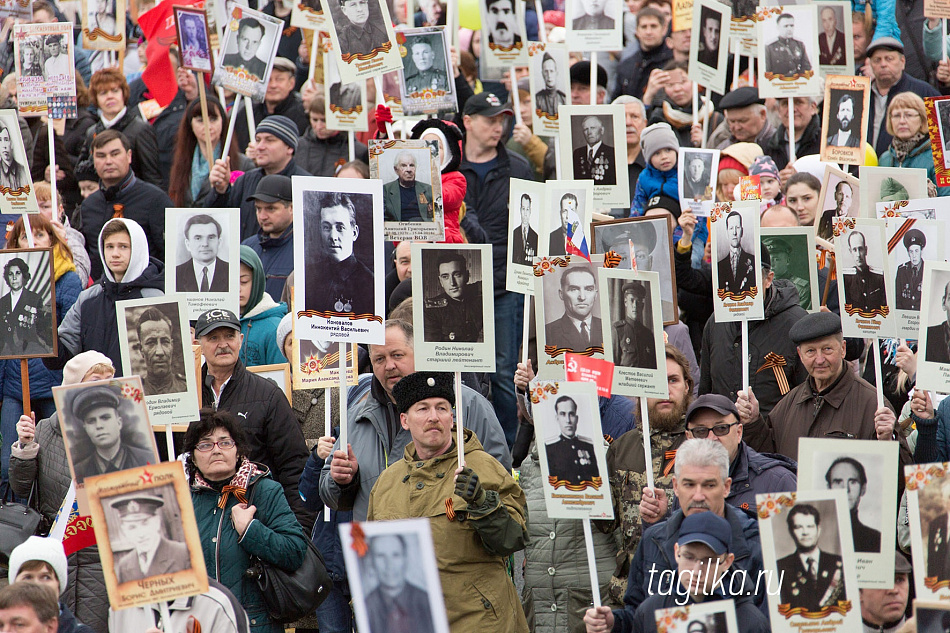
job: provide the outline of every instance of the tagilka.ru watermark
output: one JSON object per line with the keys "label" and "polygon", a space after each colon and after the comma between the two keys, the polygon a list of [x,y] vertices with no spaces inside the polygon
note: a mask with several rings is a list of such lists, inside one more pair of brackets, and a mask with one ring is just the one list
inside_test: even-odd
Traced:
{"label": "tagilka.ru watermark", "polygon": [[[705,596],[724,595],[731,597],[761,595],[760,588],[764,586],[764,590],[767,595],[778,595],[784,578],[784,572],[777,573],[778,581],[773,590],[772,583],[775,573],[771,570],[760,570],[754,583],[750,582],[748,570],[736,569],[720,573],[720,561],[717,560],[714,568],[706,570],[658,570],[654,562],[649,570],[648,595],[676,595],[675,604],[680,607],[687,603],[691,593],[689,589],[697,579],[700,584],[699,593]],[[710,587],[706,587],[706,578],[716,578]]]}

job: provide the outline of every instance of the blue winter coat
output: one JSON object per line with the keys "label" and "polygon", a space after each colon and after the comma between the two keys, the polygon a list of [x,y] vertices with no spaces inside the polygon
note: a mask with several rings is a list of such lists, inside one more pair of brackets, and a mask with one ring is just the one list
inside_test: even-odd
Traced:
{"label": "blue winter coat", "polygon": [[261,472],[251,476],[246,498],[257,508],[254,518],[249,525],[243,538],[239,538],[231,520],[231,509],[239,502],[235,495],[229,494],[224,510],[217,507],[220,495],[213,489],[195,484],[191,488],[196,520],[208,575],[227,587],[244,608],[250,621],[252,633],[283,633],[283,626],[271,620],[266,610],[261,593],[254,579],[245,577],[245,571],[251,566],[251,555],[288,571],[295,571],[303,562],[307,544],[304,532],[287,502],[282,486],[271,479],[265,466],[257,464]]}
{"label": "blue winter coat", "polygon": [[[28,363],[30,392],[31,398],[37,399],[44,398],[52,398],[52,387],[61,385],[63,377],[62,370],[48,370],[41,359],[30,359]],[[57,326],[61,324],[66,314],[76,301],[83,288],[81,280],[75,271],[67,271],[55,283],[55,295]],[[22,400],[22,389],[19,360],[2,360],[2,395],[4,399],[10,397],[18,400]]]}
{"label": "blue winter coat", "polygon": [[241,361],[249,367],[272,364],[281,364],[287,361],[276,341],[276,331],[283,316],[287,314],[287,304],[274,302],[270,297],[269,293],[265,293],[263,299],[250,311],[241,318],[241,329],[244,339],[240,353]]}
{"label": "blue winter coat", "polygon": [[291,226],[278,238],[267,237],[260,229],[257,234],[243,241],[242,244],[248,246],[255,251],[261,260],[265,274],[265,291],[273,298],[281,298],[286,280],[294,266],[293,239],[293,227]]}
{"label": "blue winter coat", "polygon": [[678,177],[676,167],[663,173],[652,165],[648,164],[639,176],[631,206],[631,216],[635,217],[643,215],[647,203],[652,197],[660,195],[668,196],[674,199],[679,199],[678,186]]}
{"label": "blue winter coat", "polygon": [[[879,159],[879,166],[884,167],[913,168],[923,168],[927,170],[927,176],[932,182],[936,183],[934,160],[929,136],[925,136],[921,141],[905,158],[903,161],[897,162],[892,147],[883,153]],[[938,187],[937,192],[939,197],[950,196],[950,187]]]}

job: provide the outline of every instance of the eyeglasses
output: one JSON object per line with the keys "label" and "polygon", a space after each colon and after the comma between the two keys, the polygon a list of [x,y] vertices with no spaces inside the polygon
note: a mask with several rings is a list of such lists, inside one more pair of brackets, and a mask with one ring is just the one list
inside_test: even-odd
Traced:
{"label": "eyeglasses", "polygon": [[893,112],[890,116],[891,120],[910,120],[919,119],[921,116],[919,112],[912,111],[910,112]]}
{"label": "eyeglasses", "polygon": [[727,436],[730,432],[732,427],[742,423],[737,421],[737,422],[729,424],[717,424],[710,428],[706,427],[695,427],[687,429],[693,437],[700,439],[704,439],[708,437],[710,431],[712,431],[716,437],[720,437]]}
{"label": "eyeglasses", "polygon": [[201,452],[209,452],[216,446],[221,449],[226,450],[233,448],[236,444],[233,439],[227,438],[229,439],[224,439],[217,442],[203,441],[198,443],[195,448]]}

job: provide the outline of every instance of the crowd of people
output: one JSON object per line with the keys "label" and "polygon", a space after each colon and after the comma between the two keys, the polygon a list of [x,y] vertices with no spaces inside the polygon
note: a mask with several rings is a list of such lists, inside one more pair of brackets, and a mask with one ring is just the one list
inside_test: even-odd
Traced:
{"label": "crowd of people", "polygon": [[[493,276],[479,287],[494,296],[495,372],[463,374],[460,392],[447,374],[415,371],[414,341],[424,324],[413,322],[411,243],[386,243],[384,343],[358,347],[358,381],[345,393],[347,415],[322,428],[329,390],[294,389],[291,396],[248,368],[293,361],[294,240],[293,175],[369,179],[367,143],[388,134],[393,115],[372,80],[366,82],[370,131],[352,134],[328,128],[322,64],[311,76],[308,45],[282,1],[260,7],[286,24],[264,98],[246,113],[243,98],[207,96],[206,122],[196,74],[181,67],[176,46],[169,51],[176,97],[160,111],[139,107],[154,97],[143,76],[146,41],[128,16],[129,55],[120,69],[75,41],[79,117],[51,123],[57,164],[50,166],[45,119],[20,117],[20,126],[41,212],[29,221],[7,215],[6,247],[51,247],[58,357],[28,360],[28,395],[17,359],[0,360],[0,490],[28,502],[52,525],[73,479],[51,388],[123,375],[117,301],[162,297],[170,274],[182,291],[211,292],[226,287],[230,266],[239,267],[240,311],[209,310],[190,325],[205,360],[196,381],[204,409],[179,441],[211,588],[185,603],[110,611],[102,561],[94,545],[67,554],[55,539],[33,536],[8,553],[9,586],[0,590],[0,630],[100,632],[191,630],[277,632],[290,625],[269,615],[260,587],[244,573],[255,559],[292,571],[302,565],[309,538],[323,554],[333,586],[315,614],[294,624],[298,632],[344,633],[355,628],[351,591],[338,528],[341,523],[428,517],[448,620],[452,632],[657,631],[654,610],[686,602],[733,599],[740,632],[770,631],[765,587],[730,595],[714,588],[727,575],[765,569],[755,495],[796,491],[800,438],[846,438],[898,443],[897,497],[883,502],[906,506],[903,466],[950,459],[950,404],[914,387],[918,361],[915,341],[844,338],[834,271],[823,257],[818,265],[819,297],[805,280],[785,275],[791,247],[761,248],[764,318],[748,323],[749,377],[745,388],[740,323],[715,321],[709,227],[679,199],[678,183],[694,198],[736,201],[740,178],[759,176],[762,227],[811,227],[828,239],[834,218],[847,214],[856,191],[845,179],[822,209],[821,113],[830,107],[844,145],[855,135],[849,102],[823,103],[822,96],[762,99],[744,57],[730,58],[725,96],[701,91],[694,123],[689,29],[673,31],[671,0],[626,0],[622,3],[623,49],[590,60],[571,50],[570,94],[555,88],[552,71],[534,79],[546,113],[561,105],[620,104],[624,112],[629,204],[599,211],[614,218],[666,217],[672,237],[679,322],[665,327],[665,348],[621,344],[617,355],[665,359],[667,398],[600,397],[598,402],[614,519],[595,522],[591,536],[599,594],[596,609],[581,522],[547,515],[541,452],[527,393],[540,357],[524,325],[526,297],[506,288],[510,239],[518,261],[530,263],[542,240],[564,255],[569,208],[555,211],[563,226],[540,236],[527,226],[531,203],[509,210],[511,180],[557,181],[560,163],[553,137],[533,133],[528,68],[494,76],[484,61],[482,31],[461,28],[452,54],[457,113],[417,123],[396,120],[396,134],[439,141],[446,243],[491,244]],[[866,165],[925,168],[930,197],[950,195],[950,187],[938,186],[924,98],[950,93],[950,73],[941,21],[923,18],[923,2],[853,3],[854,74],[871,78]],[[914,574],[906,525],[891,544],[859,519],[860,498],[873,494],[863,467],[846,461],[827,486],[847,488],[854,542],[895,558],[893,588],[859,590],[864,631],[909,631]],[[378,538],[372,632],[426,631],[429,605],[395,565],[407,557],[405,540]],[[239,208],[240,232],[231,236],[212,215],[196,214],[184,228],[185,246],[195,261],[166,270],[166,208]],[[523,14],[528,40],[565,41],[564,0],[541,0]],[[431,199],[429,185],[415,182],[416,160],[408,153],[397,160],[389,207],[406,210],[404,198]],[[120,471],[135,457],[114,432],[97,443],[88,474]],[[6,22],[0,33],[0,104],[17,107],[12,32]],[[566,462],[589,459],[590,443],[575,437],[577,404],[558,414]],[[396,0],[392,16],[398,26],[445,24],[445,5],[426,0],[413,16]],[[695,582],[664,594],[653,586],[651,572],[693,570]],[[699,158],[677,173],[680,153],[702,147],[722,150],[716,174]],[[55,0],[34,0],[33,23],[67,21]],[[148,501],[118,512],[123,525],[153,525]],[[745,279],[723,268],[719,283],[739,292],[755,272],[749,259]],[[928,575],[950,573],[939,532]],[[139,550],[153,565],[158,547],[170,547],[158,528]],[[241,244],[239,262],[216,256],[225,235]],[[372,284],[368,269],[324,284]],[[919,302],[917,267],[897,275]],[[828,55],[842,56],[843,39],[825,33]],[[574,21],[595,29],[607,19],[602,11]],[[648,413],[650,461],[646,459],[641,409]],[[700,56],[718,45],[719,32],[708,31]],[[513,0],[488,0],[511,20]],[[510,216],[523,214],[524,231],[511,234]],[[615,327],[629,339],[645,335],[622,322]],[[23,274],[14,262],[4,268],[4,282]],[[184,379],[155,371],[148,384]],[[225,153],[228,121],[236,116],[236,133]],[[904,240],[919,256],[922,234]],[[464,420],[464,434],[454,434],[455,410]],[[819,519],[805,512],[788,519],[805,523]],[[628,291],[634,304],[644,291],[633,283]],[[876,344],[884,366],[875,372]]]}

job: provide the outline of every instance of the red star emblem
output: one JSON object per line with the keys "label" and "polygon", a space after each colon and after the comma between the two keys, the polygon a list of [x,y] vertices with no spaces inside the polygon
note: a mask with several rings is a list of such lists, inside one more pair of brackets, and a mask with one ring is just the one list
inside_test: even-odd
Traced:
{"label": "red star emblem", "polygon": [[139,477],[144,484],[151,484],[153,481],[153,475],[149,471],[145,470]]}

